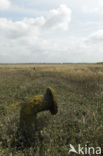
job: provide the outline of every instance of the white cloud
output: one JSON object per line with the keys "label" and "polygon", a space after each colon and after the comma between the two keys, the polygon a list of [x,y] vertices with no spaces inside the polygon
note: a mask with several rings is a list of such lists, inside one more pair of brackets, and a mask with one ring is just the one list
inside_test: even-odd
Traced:
{"label": "white cloud", "polygon": [[103,29],[101,29],[89,35],[87,39],[86,40],[87,43],[92,44],[99,44],[103,43]]}
{"label": "white cloud", "polygon": [[71,19],[71,10],[65,5],[59,5],[61,6],[57,9],[51,10],[48,18],[46,22],[45,23],[44,27],[47,28],[57,29],[60,28],[64,30],[67,30],[68,28],[69,23]]}
{"label": "white cloud", "polygon": [[85,6],[82,7],[82,9],[83,13],[90,14],[95,14],[99,12],[100,12],[99,9],[99,7],[90,7],[85,5]]}
{"label": "white cloud", "polygon": [[10,6],[10,1],[8,0],[0,0],[0,10],[4,10],[9,8]]}
{"label": "white cloud", "polygon": [[[32,0],[29,1],[25,0],[19,1],[21,0],[12,0],[12,5],[9,10],[7,17],[11,17],[11,20],[6,18],[0,18],[0,62],[59,62],[95,62],[103,60],[103,53],[102,51],[103,47],[102,42],[103,44],[103,35],[102,24],[103,26],[102,18],[103,8],[102,10],[103,4],[103,0],[87,0],[77,0],[79,1],[71,0],[59,0],[55,1],[41,0],[35,0],[35,2]],[[51,10],[51,8],[56,8],[59,4],[60,7],[56,9]],[[71,9],[72,11],[72,22],[71,19]],[[60,5],[60,4],[65,3],[65,5]],[[23,20],[17,20],[18,18]]]}
{"label": "white cloud", "polygon": [[54,33],[55,36],[56,30],[58,30],[60,27],[60,31],[63,30],[63,31],[68,29],[69,23],[70,23],[71,13],[70,9],[64,5],[61,5],[59,8],[52,10],[49,12],[47,17],[43,17],[29,18],[23,18],[25,19],[19,21],[15,21],[8,19],[4,18],[0,18],[0,62],[2,61],[6,62],[8,58],[9,61],[16,62],[20,62],[24,61],[28,62],[35,61],[39,62],[42,61],[46,61],[47,59],[52,61],[56,51],[61,50],[59,45],[55,42],[55,38],[53,41],[50,39],[50,35],[49,37],[44,34],[47,34]]}
{"label": "white cloud", "polygon": [[23,20],[14,22],[14,21],[4,18],[0,18],[0,27],[1,37],[13,38],[13,39],[16,38],[20,37],[20,38],[24,36],[29,36],[32,32],[32,36],[34,36],[38,34],[40,32],[41,34],[44,28],[47,32],[48,31],[47,28],[52,30],[53,29],[57,29],[59,28],[63,30],[67,30],[68,28],[71,17],[71,13],[70,9],[65,6],[66,5],[61,5],[60,8],[53,10],[50,11],[47,18],[43,17],[31,18],[24,18]]}

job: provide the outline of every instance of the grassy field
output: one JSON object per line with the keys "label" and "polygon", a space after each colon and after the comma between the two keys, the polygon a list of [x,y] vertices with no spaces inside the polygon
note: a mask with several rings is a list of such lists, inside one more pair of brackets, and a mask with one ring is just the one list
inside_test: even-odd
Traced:
{"label": "grassy field", "polygon": [[[91,147],[91,146],[95,147],[100,146],[103,148],[103,65],[96,65],[35,65],[36,71],[33,70],[34,65],[1,65],[0,68],[0,156],[68,156],[69,148],[69,144],[74,145],[76,149],[79,143],[83,146],[86,144]],[[44,112],[38,113],[36,124],[36,130],[32,133],[34,133],[35,137],[34,141],[28,146],[22,143],[20,139],[17,135],[17,133],[19,122],[19,115],[21,106],[23,102],[39,94],[43,94],[48,86],[53,87],[57,95],[58,105],[58,113],[53,116],[48,112]]]}

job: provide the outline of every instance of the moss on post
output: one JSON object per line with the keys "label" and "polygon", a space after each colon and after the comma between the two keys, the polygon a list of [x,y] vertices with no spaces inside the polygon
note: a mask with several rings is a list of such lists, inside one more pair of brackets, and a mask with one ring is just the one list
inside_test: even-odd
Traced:
{"label": "moss on post", "polygon": [[54,91],[50,86],[49,88],[47,88],[46,92],[43,97],[43,95],[40,95],[33,97],[35,98],[29,99],[31,100],[27,102],[29,103],[24,104],[22,108],[21,107],[20,118],[20,127],[23,131],[27,131],[28,136],[30,132],[31,134],[31,130],[35,129],[35,124],[37,113],[44,111],[45,111],[49,110],[53,116],[55,114],[58,112],[57,106],[57,102],[56,95]]}

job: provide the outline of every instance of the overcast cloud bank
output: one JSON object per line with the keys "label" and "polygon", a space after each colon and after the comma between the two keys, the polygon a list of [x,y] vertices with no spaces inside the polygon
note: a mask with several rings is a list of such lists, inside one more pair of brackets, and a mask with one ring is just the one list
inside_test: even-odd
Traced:
{"label": "overcast cloud bank", "polygon": [[[103,44],[102,46],[103,39],[103,35],[102,22],[100,18],[98,22],[97,16],[99,9],[103,3],[101,0],[98,0],[98,6],[94,5],[96,1],[94,0],[93,9],[90,1],[90,6],[88,0],[82,5],[78,5],[84,3],[80,0],[78,0],[78,4],[76,5],[74,0],[72,1],[70,0],[70,8],[67,1],[65,0],[65,4],[60,4],[59,7],[56,7],[50,10],[46,9],[46,14],[45,15],[33,17],[34,16],[28,17],[24,16],[21,20],[13,20],[12,18],[4,17],[0,16],[0,63],[17,63],[24,62],[22,63],[28,62],[26,63],[33,62],[41,62],[39,63],[48,62],[95,62],[102,61],[103,57],[103,51],[102,53]],[[13,10],[14,11],[13,7],[19,8],[18,5],[16,7],[16,0],[11,3],[7,0],[0,0],[0,10],[4,12],[8,10],[8,13]],[[58,5],[62,0],[56,1],[55,5]],[[96,17],[92,20],[92,14]],[[37,4],[37,1],[34,3],[32,0],[32,4]],[[47,1],[47,6],[49,9],[49,4]],[[39,10],[44,12],[45,8],[44,10],[40,9]],[[26,5],[24,9],[28,9]],[[26,3],[26,0],[21,1]],[[30,11],[30,5],[28,10]],[[22,5],[19,6],[22,8]],[[31,10],[33,10],[32,6]],[[21,3],[20,1],[17,2]]]}
{"label": "overcast cloud bank", "polygon": [[9,0],[0,0],[0,10],[4,10],[10,8],[11,3],[10,2]]}

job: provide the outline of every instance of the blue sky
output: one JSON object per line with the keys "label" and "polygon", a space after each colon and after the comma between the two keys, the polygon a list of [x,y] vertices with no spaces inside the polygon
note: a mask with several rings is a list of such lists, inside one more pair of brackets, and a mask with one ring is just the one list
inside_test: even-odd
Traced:
{"label": "blue sky", "polygon": [[96,62],[103,61],[103,50],[102,52],[103,44],[103,0],[54,0],[50,1],[46,0],[15,0],[0,0],[0,63],[18,63],[41,62],[39,63],[46,62],[61,62],[59,63],[66,62]]}

